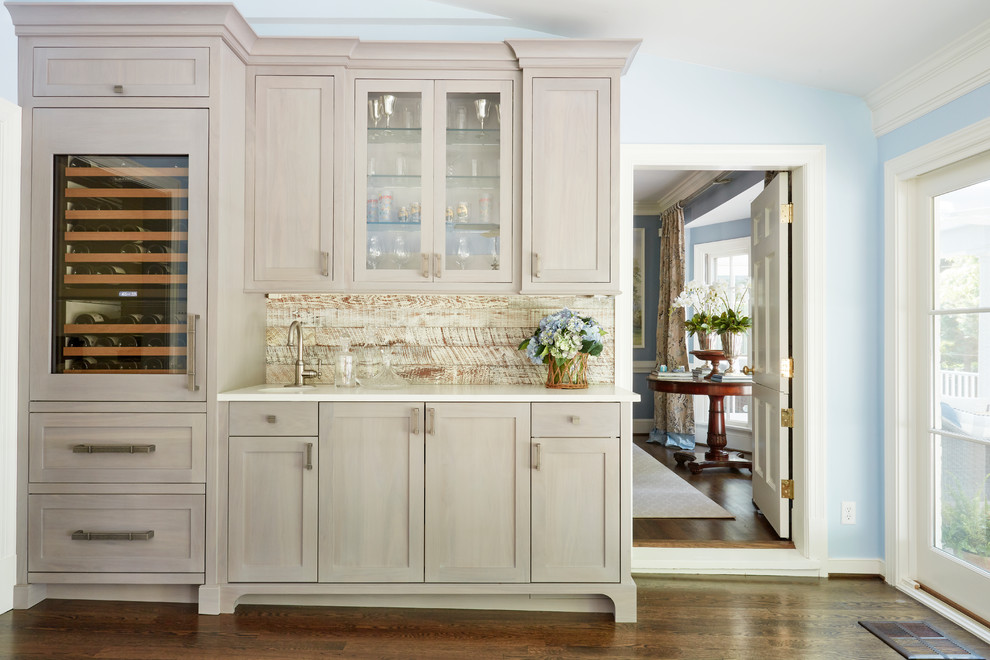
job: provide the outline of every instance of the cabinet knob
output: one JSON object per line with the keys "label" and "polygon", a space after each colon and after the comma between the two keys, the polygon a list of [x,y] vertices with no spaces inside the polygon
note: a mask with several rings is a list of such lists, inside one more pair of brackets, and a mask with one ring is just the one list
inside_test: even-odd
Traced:
{"label": "cabinet knob", "polygon": [[580,423],[580,417],[576,415],[570,417],[570,422],[574,425],[579,425]]}
{"label": "cabinet knob", "polygon": [[266,421],[271,424],[275,424],[277,421],[277,416],[275,415],[267,415],[266,417]]}
{"label": "cabinet knob", "polygon": [[124,89],[122,84],[115,84],[113,87],[113,92],[116,94],[122,94],[124,93]]}

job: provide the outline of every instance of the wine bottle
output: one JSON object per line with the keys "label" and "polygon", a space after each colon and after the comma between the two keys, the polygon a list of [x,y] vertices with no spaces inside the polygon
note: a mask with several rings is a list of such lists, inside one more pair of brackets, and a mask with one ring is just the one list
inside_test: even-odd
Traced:
{"label": "wine bottle", "polygon": [[130,314],[123,315],[114,320],[114,323],[121,324],[137,324],[144,323],[144,316],[141,314],[136,313]]}
{"label": "wine bottle", "polygon": [[71,274],[76,275],[89,275],[97,273],[95,266],[88,264],[74,264],[71,268]]}
{"label": "wine bottle", "polygon": [[150,324],[160,324],[164,323],[165,317],[161,314],[153,313],[143,315],[143,323]]}
{"label": "wine bottle", "polygon": [[137,243],[126,243],[121,246],[119,251],[122,253],[144,253],[149,251],[142,245]]}
{"label": "wine bottle", "polygon": [[75,335],[75,336],[66,336],[66,347],[91,347],[96,345],[97,336],[91,335]]}
{"label": "wine bottle", "polygon": [[171,269],[170,265],[161,263],[151,263],[146,266],[146,273],[154,275],[166,275],[171,274]]}
{"label": "wine bottle", "polygon": [[77,358],[71,361],[69,368],[73,370],[82,370],[97,369],[97,360],[90,356],[79,358]]}
{"label": "wine bottle", "polygon": [[145,336],[144,339],[144,345],[150,347],[159,347],[164,346],[164,342],[160,337],[152,336]]}
{"label": "wine bottle", "polygon": [[154,243],[147,246],[147,251],[151,253],[169,253],[172,251],[168,245],[158,243]]}
{"label": "wine bottle", "polygon": [[118,337],[111,335],[101,335],[96,340],[96,346],[109,347],[117,346],[119,343]]}
{"label": "wine bottle", "polygon": [[126,224],[121,226],[121,231],[126,232],[141,232],[146,231],[144,227],[133,224]]}
{"label": "wine bottle", "polygon": [[93,267],[93,273],[101,275],[116,275],[125,274],[126,272],[123,267],[109,264],[101,264]]}
{"label": "wine bottle", "polygon": [[101,314],[94,312],[82,313],[76,315],[73,321],[76,324],[99,324],[106,323],[107,319]]}
{"label": "wine bottle", "polygon": [[118,337],[118,345],[122,347],[137,347],[139,344],[138,338],[136,336],[128,335],[123,335]]}
{"label": "wine bottle", "polygon": [[73,254],[77,254],[90,253],[91,251],[89,246],[85,244],[80,244],[67,244],[66,249],[67,253]]}
{"label": "wine bottle", "polygon": [[142,368],[147,369],[164,369],[165,365],[164,361],[160,358],[156,357],[145,358],[142,362]]}

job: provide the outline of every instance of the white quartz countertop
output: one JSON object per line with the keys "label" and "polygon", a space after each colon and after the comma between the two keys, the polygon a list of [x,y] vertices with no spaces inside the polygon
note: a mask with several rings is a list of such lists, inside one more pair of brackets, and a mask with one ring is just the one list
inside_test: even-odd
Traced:
{"label": "white quartz countertop", "polygon": [[590,385],[587,389],[551,389],[541,385],[411,385],[398,389],[378,389],[361,387],[347,388],[337,388],[332,385],[321,385],[304,389],[288,387],[278,384],[263,384],[220,393],[217,399],[221,401],[362,401],[499,402],[636,402],[640,400],[640,394],[609,384]]}

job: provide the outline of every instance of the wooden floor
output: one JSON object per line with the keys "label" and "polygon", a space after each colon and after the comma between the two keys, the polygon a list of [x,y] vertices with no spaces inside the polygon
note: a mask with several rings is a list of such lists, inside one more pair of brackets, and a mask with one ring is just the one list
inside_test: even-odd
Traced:
{"label": "wooden floor", "polygon": [[673,456],[674,450],[655,443],[646,443],[646,435],[635,435],[634,442],[710,498],[734,515],[736,519],[633,519],[634,546],[668,547],[733,547],[766,548],[794,547],[790,541],[782,541],[752,502],[751,471],[744,469],[719,468],[706,470],[694,476],[684,464],[678,466]]}
{"label": "wooden floor", "polygon": [[37,658],[204,659],[413,658],[475,660],[490,658],[669,658],[753,660],[897,660],[901,657],[860,626],[858,620],[924,620],[967,647],[990,658],[990,646],[877,579],[800,579],[720,576],[686,577],[636,576],[639,587],[638,624],[613,624],[611,615],[591,614],[361,608],[312,608],[277,606],[242,606],[232,615],[198,616],[194,605],[47,600],[29,610],[0,614],[0,658],[33,659]]}

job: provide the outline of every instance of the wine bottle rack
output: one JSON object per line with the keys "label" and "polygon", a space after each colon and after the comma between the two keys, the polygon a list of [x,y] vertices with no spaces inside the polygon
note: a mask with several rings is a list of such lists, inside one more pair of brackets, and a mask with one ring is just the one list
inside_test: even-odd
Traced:
{"label": "wine bottle rack", "polygon": [[[187,356],[186,295],[188,256],[188,158],[184,156],[66,156],[56,156],[55,281],[53,372],[72,374],[184,374]],[[150,317],[167,322],[112,322],[116,318]],[[106,318],[108,322],[75,322],[80,314],[89,320]]]}

